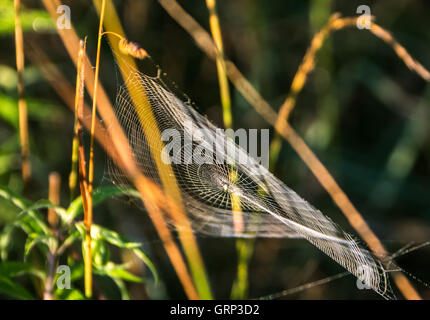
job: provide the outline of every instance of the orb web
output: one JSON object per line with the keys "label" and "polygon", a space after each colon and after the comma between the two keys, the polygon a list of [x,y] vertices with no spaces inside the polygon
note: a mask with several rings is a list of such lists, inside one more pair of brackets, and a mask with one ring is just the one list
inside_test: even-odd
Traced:
{"label": "orb web", "polygon": [[[168,88],[159,77],[151,77],[130,68],[130,74],[118,91],[115,106],[115,112],[126,134],[137,162],[144,175],[150,178],[162,188],[159,175],[148,142],[154,138],[153,133],[171,129],[177,130],[181,138],[176,147],[180,152],[177,163],[171,163],[173,173],[179,187],[186,212],[194,232],[212,236],[233,237],[285,237],[306,239],[362,281],[369,287],[387,299],[394,297],[388,281],[387,272],[379,261],[373,255],[331,220],[300,197],[225,135],[219,136],[219,131],[208,119],[197,112],[188,101],[183,101]],[[128,88],[148,98],[156,123],[151,124],[151,130],[144,131],[140,122],[149,120],[146,114],[138,114],[129,93]],[[215,159],[210,163],[189,163],[185,161],[196,149],[203,146],[206,150],[216,147],[217,152],[221,152],[223,163],[218,163]],[[109,160],[108,175],[116,184],[125,185],[129,184],[122,171]],[[239,200],[243,226],[239,231],[234,225],[232,199],[232,195]],[[192,135],[195,130],[202,130],[206,133],[197,141],[187,143],[185,138]],[[236,159],[246,159],[245,165]],[[231,172],[235,172],[235,180],[231,179]],[[171,227],[176,225],[170,220]]]}

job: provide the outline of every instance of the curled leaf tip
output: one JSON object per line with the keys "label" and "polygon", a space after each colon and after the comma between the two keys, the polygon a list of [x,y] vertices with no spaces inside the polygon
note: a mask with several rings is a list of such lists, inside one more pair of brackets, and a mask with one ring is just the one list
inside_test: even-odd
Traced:
{"label": "curled leaf tip", "polygon": [[126,40],[128,39],[122,38],[119,42],[119,47],[120,51],[124,54],[126,54],[139,59],[143,59],[149,56],[146,50],[145,50],[137,43]]}

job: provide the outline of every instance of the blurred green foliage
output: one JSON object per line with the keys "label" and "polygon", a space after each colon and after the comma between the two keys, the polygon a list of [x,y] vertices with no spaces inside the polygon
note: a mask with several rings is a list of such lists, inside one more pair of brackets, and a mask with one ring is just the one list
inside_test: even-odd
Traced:
{"label": "blurred green foliage", "polygon": [[[67,209],[53,205],[49,200],[40,200],[33,204],[21,197],[4,188],[0,188],[0,198],[18,208],[20,212],[13,217],[5,224],[0,236],[0,254],[2,262],[0,262],[0,292],[10,297],[20,299],[33,299],[38,298],[18,282],[15,278],[23,276],[35,277],[46,282],[48,277],[53,277],[55,282],[58,276],[57,267],[58,261],[54,267],[55,274],[48,274],[49,270],[36,268],[37,263],[31,253],[36,247],[44,260],[50,254],[54,256],[56,261],[66,260],[70,271],[70,282],[80,282],[83,277],[83,263],[72,256],[77,253],[73,245],[77,242],[81,242],[83,252],[86,234],[83,222],[77,221],[82,213],[82,200],[79,196]],[[123,281],[142,283],[144,279],[129,272],[130,263],[119,264],[111,261],[109,245],[123,249],[131,250],[137,258],[142,260],[149,269],[154,277],[156,284],[158,280],[158,275],[155,266],[142,250],[140,243],[130,242],[116,232],[95,224],[91,229],[93,265],[95,274],[112,279],[119,291],[122,299],[128,299],[129,295]],[[105,187],[94,190],[94,206],[113,196],[126,194],[138,196],[133,190],[120,189],[116,187]],[[24,262],[9,260],[9,253],[12,244],[17,237],[15,228],[24,233],[26,237],[23,255]],[[73,289],[57,287],[54,297],[58,298],[71,299],[84,298],[77,283]],[[56,230],[52,230],[44,220],[41,211],[49,208],[53,209],[60,218],[60,227]],[[34,291],[37,291],[37,282]]]}
{"label": "blurred green foliage", "polygon": [[[28,31],[36,29],[42,32],[55,31],[55,26],[53,22],[48,13],[44,10],[28,10],[24,9],[21,14],[22,23],[22,27],[23,31]],[[13,34],[15,29],[14,9],[13,4],[13,0],[1,0],[0,3],[0,35]]]}

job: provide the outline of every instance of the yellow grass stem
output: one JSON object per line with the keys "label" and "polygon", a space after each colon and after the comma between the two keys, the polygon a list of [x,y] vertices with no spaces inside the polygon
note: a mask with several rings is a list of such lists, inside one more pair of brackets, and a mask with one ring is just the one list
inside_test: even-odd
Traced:
{"label": "yellow grass stem", "polygon": [[[223,113],[223,120],[225,129],[230,129],[232,128],[233,124],[231,109],[230,91],[225,66],[223,44],[222,35],[219,20],[216,9],[216,0],[206,0],[206,4],[209,12],[209,19],[212,36],[217,49],[216,64],[219,83],[220,95]],[[237,233],[241,233],[243,230],[243,219],[240,204],[240,199],[232,193],[231,198],[232,198],[232,202],[235,207],[232,212],[234,229]],[[234,183],[237,179],[237,173],[233,167],[229,179]],[[231,132],[230,130],[226,132]]]}
{"label": "yellow grass stem", "polygon": [[94,168],[94,136],[97,112],[97,101],[96,103],[98,85],[100,62],[100,57],[101,43],[103,28],[103,23],[106,1],[102,0],[101,11],[99,25],[95,71],[94,90],[94,94],[92,108],[92,118],[90,136],[90,151],[89,156],[88,179],[88,213],[84,220],[86,228],[86,249],[87,259],[85,259],[85,294],[89,299],[92,295],[92,271],[91,238],[91,229],[93,218],[93,195],[92,197],[93,190]]}
{"label": "yellow grass stem", "polygon": [[72,149],[72,159],[71,172],[69,176],[69,181],[70,197],[72,201],[75,197],[75,195],[78,177],[78,164],[79,146],[78,129],[79,125],[78,118],[78,114],[79,104],[82,103],[83,105],[84,97],[84,76],[83,59],[85,55],[86,37],[85,40],[80,42],[80,47],[78,55],[77,64],[76,68],[77,72],[75,88],[74,118],[74,133]]}
{"label": "yellow grass stem", "polygon": [[231,103],[229,86],[228,79],[226,74],[224,57],[223,42],[222,37],[221,30],[218,17],[216,10],[216,0],[206,0],[206,4],[209,11],[209,19],[211,32],[217,49],[217,54],[216,61],[218,77],[221,100],[223,112],[223,117],[224,127],[227,129],[232,128],[233,124],[232,114],[231,109]]}
{"label": "yellow grass stem", "polygon": [[[278,115],[278,122],[281,119],[288,121],[290,114],[296,103],[297,97],[306,82],[309,73],[315,68],[316,54],[322,47],[325,41],[331,32],[343,29],[349,27],[356,27],[360,17],[348,17],[342,18],[339,13],[335,13],[330,18],[328,22],[320,31],[315,34],[307,51],[293,79],[290,90],[285,101],[280,108]],[[372,21],[370,27],[369,31],[392,47],[396,54],[405,64],[408,68],[416,73],[426,81],[430,81],[430,72],[426,69],[408,53],[406,49],[395,40],[391,34],[382,27]],[[270,168],[273,169],[277,161],[282,144],[281,136],[276,133],[270,147]]]}
{"label": "yellow grass stem", "polygon": [[[288,122],[284,118],[278,117],[278,115],[269,104],[255,89],[231,61],[226,60],[226,70],[229,78],[243,96],[267,122],[274,126],[277,131],[292,147],[329,194],[353,227],[367,244],[374,254],[383,262],[388,258],[388,253],[378,238],[369,227],[364,219],[326,168],[305,142]],[[193,38],[200,49],[208,55],[211,59],[216,59],[216,47],[207,31],[200,26],[194,18],[190,15],[174,0],[159,0],[159,2],[172,18],[178,22]],[[417,300],[422,298],[402,273],[398,272],[392,274],[397,287],[407,299]],[[414,71],[418,70],[415,65]],[[339,28],[342,24],[335,26]]]}
{"label": "yellow grass stem", "polygon": [[[250,239],[238,238],[236,241],[236,245],[238,257],[237,274],[232,287],[231,296],[232,299],[245,299],[247,298],[249,282],[248,275],[249,264],[253,251],[254,243],[254,239]],[[243,214],[241,207],[240,196],[233,192],[231,193],[232,209],[232,214],[233,226],[236,233],[240,234],[244,232],[244,223]],[[230,181],[234,184],[238,181],[238,172],[233,168],[230,173]]]}
{"label": "yellow grass stem", "polygon": [[[223,42],[220,24],[216,8],[216,0],[206,0],[206,4],[209,12],[209,20],[212,37],[217,49],[216,62],[223,116],[224,128],[228,129],[233,127],[233,120],[231,108],[231,102],[229,85],[226,70],[224,56]],[[239,239],[236,240],[238,256],[238,274],[233,285],[232,294],[232,298],[244,299],[246,295],[248,284],[248,264],[249,260],[245,254],[253,251],[253,242],[248,239]],[[232,217],[234,230],[238,235],[244,231],[244,224],[240,201],[240,197],[233,193],[231,194],[232,208]],[[230,181],[234,184],[237,179],[237,171],[232,167],[230,174]]]}
{"label": "yellow grass stem", "polygon": [[24,70],[24,52],[23,35],[20,17],[20,0],[14,0],[15,20],[15,39],[16,59],[16,63],[18,79],[18,97],[19,119],[20,140],[21,150],[21,157],[22,177],[24,184],[24,189],[28,187],[28,183],[31,177],[31,165],[29,157],[30,152],[29,147],[28,120],[27,109],[27,105],[25,97]]}
{"label": "yellow grass stem", "polygon": [[248,295],[249,281],[249,263],[253,253],[255,239],[239,239],[236,243],[237,250],[239,259],[238,260],[237,271],[237,275],[231,291],[231,299],[235,300],[240,299],[246,299]]}
{"label": "yellow grass stem", "polygon": [[69,175],[69,182],[70,198],[71,202],[75,197],[78,177],[78,139],[76,127],[77,118],[75,118],[74,135],[72,143],[72,147],[71,166],[71,171]]}

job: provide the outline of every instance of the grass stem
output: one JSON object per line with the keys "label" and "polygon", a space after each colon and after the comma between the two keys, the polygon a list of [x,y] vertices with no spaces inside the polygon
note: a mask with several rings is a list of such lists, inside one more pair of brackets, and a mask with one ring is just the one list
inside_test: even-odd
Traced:
{"label": "grass stem", "polygon": [[[290,115],[296,104],[297,97],[305,85],[308,75],[315,68],[316,55],[323,45],[325,41],[332,32],[350,27],[356,27],[359,17],[346,17],[342,18],[339,13],[334,13],[330,18],[328,22],[320,31],[315,34],[307,51],[293,79],[290,90],[284,102],[280,108],[278,116],[278,122],[281,119],[288,121]],[[369,30],[372,34],[379,38],[392,47],[397,55],[409,69],[413,71],[426,81],[430,81],[430,72],[411,56],[404,47],[397,42],[391,34],[382,27],[371,21],[371,26]],[[273,169],[277,161],[282,144],[281,137],[277,132],[271,143],[270,150],[270,168]]]}
{"label": "grass stem", "polygon": [[85,294],[88,299],[92,296],[92,266],[91,243],[91,227],[93,219],[93,200],[92,196],[93,190],[94,168],[94,136],[97,113],[97,101],[96,103],[98,85],[100,62],[100,58],[101,42],[103,30],[103,23],[106,1],[102,0],[101,12],[100,16],[97,46],[97,50],[95,70],[94,91],[92,110],[92,118],[90,136],[90,151],[89,156],[88,179],[88,213],[84,220],[86,228],[86,253],[87,257],[85,260]]}
{"label": "grass stem", "polygon": [[[206,4],[209,12],[209,20],[212,37],[217,49],[216,62],[223,116],[224,128],[228,129],[233,127],[233,122],[229,84],[226,72],[222,34],[219,20],[216,8],[216,0],[206,0]],[[235,299],[243,299],[246,297],[248,284],[248,272],[249,260],[248,256],[252,255],[254,240],[238,238],[236,242],[238,257],[238,273],[234,282],[231,295]],[[231,194],[232,206],[232,213],[234,229],[237,234],[244,232],[244,223],[242,209],[241,211],[240,197],[233,193]],[[230,174],[230,181],[235,182],[237,175],[235,168],[232,168]]]}
{"label": "grass stem", "polygon": [[223,117],[224,127],[227,129],[232,128],[233,124],[233,120],[231,108],[231,102],[229,86],[225,65],[223,43],[221,30],[219,21],[218,16],[216,10],[216,0],[206,0],[206,4],[209,11],[209,17],[210,27],[213,39],[217,49],[217,54],[216,61],[219,85],[222,106],[223,112]]}
{"label": "grass stem", "polygon": [[20,17],[20,0],[14,0],[15,18],[15,38],[16,60],[18,79],[18,97],[19,119],[20,140],[21,148],[21,157],[22,177],[24,184],[24,190],[28,185],[31,176],[31,165],[29,157],[30,152],[29,147],[28,119],[27,104],[25,97],[24,70],[24,52],[23,35]]}

